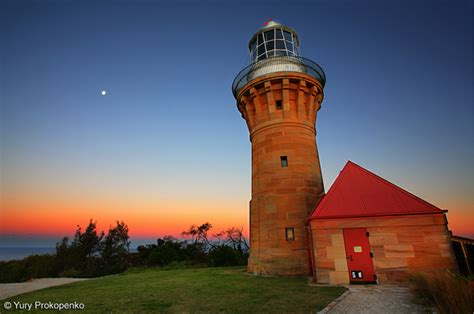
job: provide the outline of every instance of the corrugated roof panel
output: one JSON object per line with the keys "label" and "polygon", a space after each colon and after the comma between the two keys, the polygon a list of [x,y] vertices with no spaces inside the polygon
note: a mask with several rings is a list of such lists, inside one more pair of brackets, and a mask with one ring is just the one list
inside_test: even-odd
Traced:
{"label": "corrugated roof panel", "polygon": [[312,213],[309,219],[326,218],[337,218],[398,215],[411,214],[443,213],[444,211],[391,183],[369,171],[350,161],[348,162],[343,169],[328,192],[321,200]]}

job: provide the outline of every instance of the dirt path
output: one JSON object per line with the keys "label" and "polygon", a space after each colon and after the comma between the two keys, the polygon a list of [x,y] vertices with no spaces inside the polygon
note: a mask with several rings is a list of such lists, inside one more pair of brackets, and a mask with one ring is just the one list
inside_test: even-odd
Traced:
{"label": "dirt path", "polygon": [[78,281],[89,280],[84,278],[44,278],[42,279],[35,279],[31,281],[19,283],[12,283],[0,284],[0,300],[24,293],[49,287],[61,285]]}
{"label": "dirt path", "polygon": [[346,287],[349,289],[346,293],[319,313],[339,314],[346,313],[382,313],[386,314],[413,313],[432,313],[433,309],[425,307],[422,305],[415,303],[415,298],[408,288],[390,285],[376,286],[358,286],[352,285]]}

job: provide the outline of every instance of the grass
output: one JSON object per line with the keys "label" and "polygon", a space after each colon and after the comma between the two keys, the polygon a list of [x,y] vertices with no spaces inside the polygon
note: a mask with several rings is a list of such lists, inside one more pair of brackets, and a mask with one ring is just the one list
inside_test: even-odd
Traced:
{"label": "grass", "polygon": [[8,301],[33,302],[37,301],[48,302],[80,302],[85,304],[85,308],[82,312],[125,312],[129,313],[154,312],[229,312],[233,313],[266,312],[277,312],[306,313],[315,312],[322,309],[346,290],[342,287],[322,287],[308,286],[307,278],[285,277],[263,277],[246,274],[244,267],[228,267],[222,268],[174,269],[169,270],[147,269],[135,269],[119,275],[106,277],[49,288],[9,298]]}
{"label": "grass", "polygon": [[436,307],[441,314],[447,313],[452,314],[474,313],[474,278],[468,279],[449,271],[434,271],[432,272],[421,272],[413,273],[409,275],[410,286],[417,296],[418,296],[427,303]]}

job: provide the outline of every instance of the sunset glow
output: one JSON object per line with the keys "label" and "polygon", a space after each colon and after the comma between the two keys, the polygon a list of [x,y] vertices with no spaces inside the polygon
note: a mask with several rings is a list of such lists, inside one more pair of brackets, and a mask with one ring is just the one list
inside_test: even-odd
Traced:
{"label": "sunset glow", "polygon": [[305,55],[317,60],[326,71],[327,79],[322,106],[317,118],[317,145],[326,192],[349,159],[436,206],[448,210],[449,229],[456,235],[474,238],[474,159],[472,13],[464,4],[434,5],[427,11],[425,5],[412,3],[376,5],[337,4],[329,1],[316,10],[292,9],[282,2],[270,6],[264,2],[249,6],[236,3],[226,5],[145,1],[91,2],[11,2],[0,9],[0,19],[7,27],[1,29],[0,154],[0,246],[33,245],[25,237],[49,237],[46,246],[52,246],[65,235],[73,235],[78,225],[85,227],[92,218],[104,232],[117,221],[124,221],[129,227],[132,240],[144,238],[151,242],[166,235],[178,236],[193,224],[211,223],[216,233],[229,227],[242,228],[247,236],[251,193],[251,148],[247,126],[238,111],[231,90],[232,80],[246,62],[248,38],[271,16],[298,29]]}

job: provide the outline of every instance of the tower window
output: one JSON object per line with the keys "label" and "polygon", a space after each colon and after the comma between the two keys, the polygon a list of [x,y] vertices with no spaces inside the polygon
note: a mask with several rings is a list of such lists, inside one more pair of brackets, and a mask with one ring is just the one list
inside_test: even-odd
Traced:
{"label": "tower window", "polygon": [[281,167],[288,167],[288,157],[286,156],[282,156],[280,157],[281,161]]}
{"label": "tower window", "polygon": [[280,100],[276,100],[276,108],[277,110],[281,110],[283,109],[282,105],[282,101]]}
{"label": "tower window", "polygon": [[291,241],[295,240],[294,232],[294,228],[285,228],[285,235],[286,241]]}

